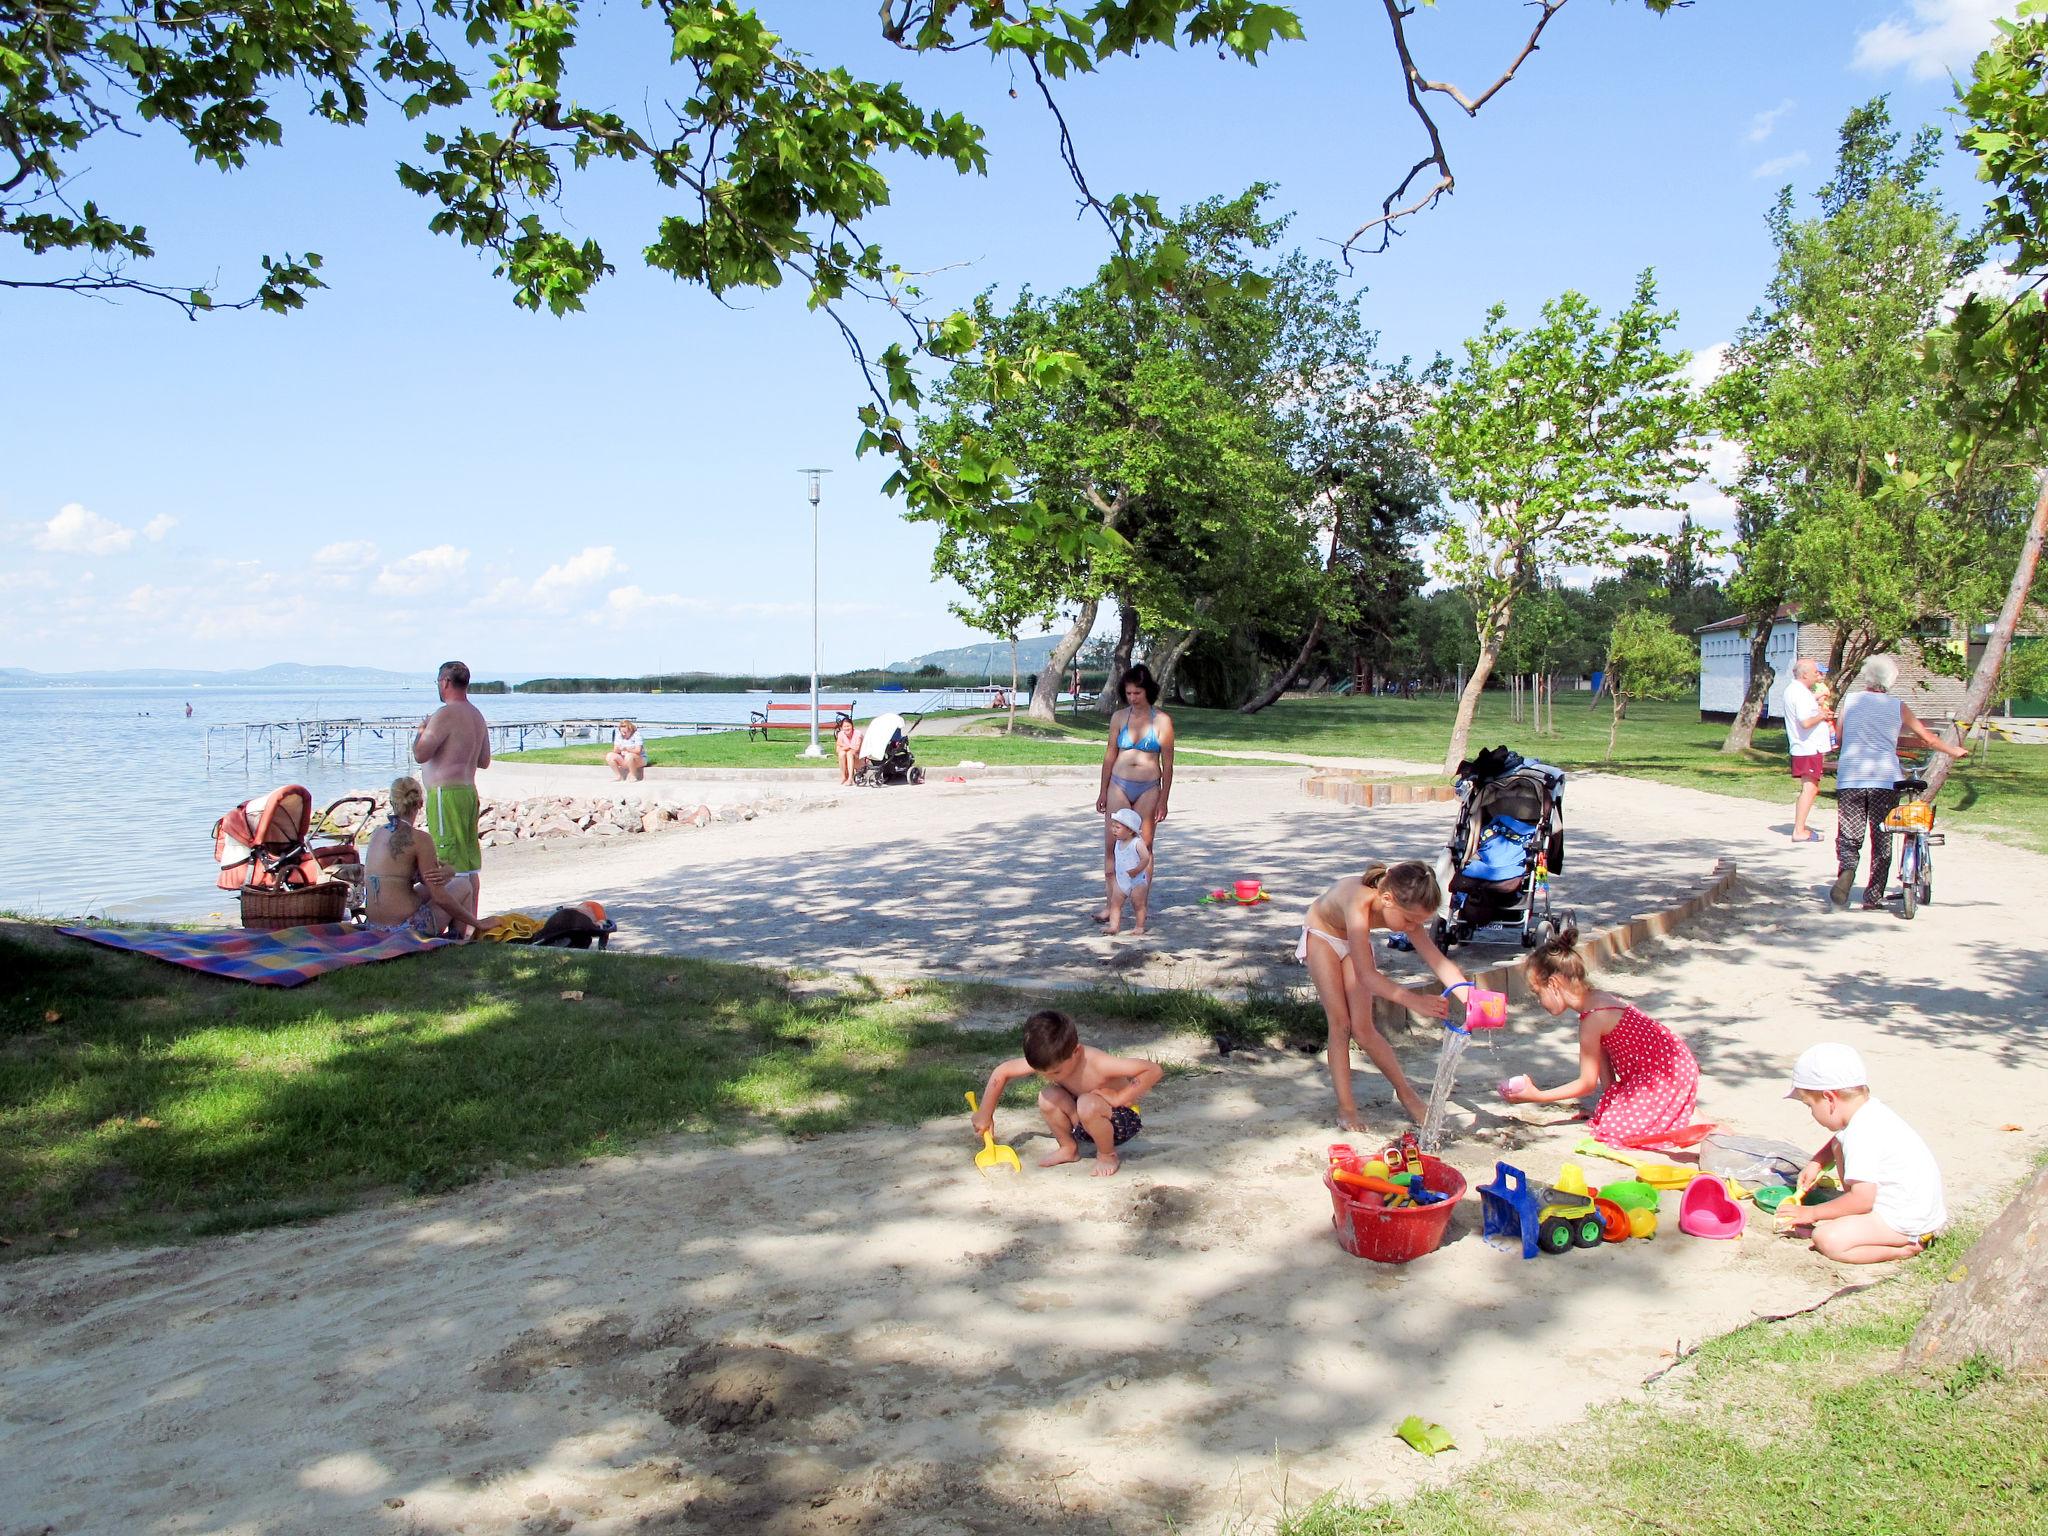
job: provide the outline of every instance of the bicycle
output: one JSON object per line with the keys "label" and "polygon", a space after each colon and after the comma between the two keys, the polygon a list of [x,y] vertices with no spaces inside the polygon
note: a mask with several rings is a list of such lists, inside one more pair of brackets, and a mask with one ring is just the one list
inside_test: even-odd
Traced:
{"label": "bicycle", "polygon": [[1943,835],[1934,832],[1934,805],[1924,797],[1929,784],[1924,774],[1933,761],[1931,752],[1916,763],[1907,777],[1893,785],[1903,798],[1884,818],[1879,835],[1897,835],[1900,840],[1893,860],[1899,876],[1903,916],[1911,921],[1920,906],[1932,902],[1932,847],[1944,845]]}

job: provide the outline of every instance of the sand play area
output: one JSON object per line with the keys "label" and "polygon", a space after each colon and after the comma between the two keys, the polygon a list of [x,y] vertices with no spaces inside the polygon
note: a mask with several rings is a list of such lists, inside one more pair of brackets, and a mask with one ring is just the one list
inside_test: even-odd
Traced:
{"label": "sand play area", "polygon": [[[1667,1228],[1657,1240],[1527,1262],[1483,1245],[1469,1199],[1441,1251],[1405,1268],[1379,1268],[1338,1250],[1318,1169],[1334,1123],[1321,1059],[1279,1046],[1220,1055],[1200,1039],[1120,1036],[1089,1024],[1083,1036],[1177,1062],[1114,1180],[1031,1166],[1047,1145],[1021,1091],[998,1120],[1027,1165],[1022,1177],[977,1176],[965,1119],[796,1142],[658,1143],[636,1154],[322,1222],[173,1249],[45,1257],[0,1270],[0,1532],[202,1533],[1061,1532],[1254,1531],[1323,1490],[1398,1491],[1465,1466],[1492,1441],[1560,1425],[1629,1393],[1703,1336],[1810,1304],[1857,1280],[1756,1219],[1741,1241],[1708,1243]],[[820,969],[1060,985],[1303,986],[1290,955],[1307,898],[1366,856],[1429,855],[1449,828],[1453,806],[1345,809],[1305,798],[1298,773],[1185,766],[1161,839],[1156,935],[1112,942],[1095,932],[1093,780],[1054,777],[822,795],[816,807],[571,855],[542,850],[489,867],[489,908],[602,898],[628,947]],[[1924,1133],[1944,1165],[1952,1208],[1982,1215],[2040,1147],[2048,1088],[2048,859],[1953,833],[1941,856],[1936,903],[1916,920],[1822,910],[1831,850],[1788,845],[1786,808],[1591,776],[1571,784],[1560,902],[1607,923],[1697,892],[1723,856],[1742,870],[1726,904],[1608,968],[1607,983],[1686,1036],[1702,1065],[1701,1117],[1810,1145],[1823,1138],[1783,1085],[1800,1048],[1833,1037],[1863,1051],[1879,1092]],[[1516,1071],[1555,1083],[1570,1071],[1575,1032],[1523,1006],[1504,1035],[1467,1056],[1448,1157],[1476,1183],[1502,1156],[1549,1178],[1580,1133],[1548,1111],[1507,1111],[1489,1085]],[[1243,874],[1263,877],[1277,899],[1250,911],[1194,905],[1201,890]],[[1460,1449],[1428,1462],[1390,1436],[1410,1412],[1449,1427]],[[1384,1083],[1362,1070],[1359,1097],[1377,1129],[1397,1129]],[[1419,1030],[1401,1043],[1411,1073],[1428,1078],[1435,1037]]]}

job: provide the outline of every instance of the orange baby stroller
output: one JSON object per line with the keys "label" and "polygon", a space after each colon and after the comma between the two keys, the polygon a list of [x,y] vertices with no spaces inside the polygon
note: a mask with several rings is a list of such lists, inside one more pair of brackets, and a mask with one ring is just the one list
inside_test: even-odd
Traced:
{"label": "orange baby stroller", "polygon": [[244,927],[271,928],[337,921],[362,906],[361,856],[353,835],[374,810],[374,800],[366,796],[343,797],[315,815],[308,788],[288,784],[237,807],[214,823],[217,887],[239,892]]}

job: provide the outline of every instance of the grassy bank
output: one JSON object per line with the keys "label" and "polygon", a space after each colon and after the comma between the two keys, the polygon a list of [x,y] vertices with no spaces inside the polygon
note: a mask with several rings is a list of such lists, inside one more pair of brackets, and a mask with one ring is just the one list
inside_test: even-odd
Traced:
{"label": "grassy bank", "polygon": [[[1690,702],[1633,704],[1612,759],[1607,758],[1608,710],[1589,708],[1585,694],[1560,697],[1555,735],[1541,735],[1511,719],[1506,694],[1486,696],[1472,737],[1474,748],[1499,741],[1572,770],[1600,769],[1699,789],[1785,803],[1789,822],[1788,766],[1782,729],[1760,731],[1758,748],[1734,756],[1720,752],[1726,726],[1702,721]],[[1225,710],[1175,710],[1178,737],[1188,749],[1217,748],[1274,761],[1290,758],[1370,757],[1407,759],[1423,765],[1440,761],[1455,710],[1454,699],[1364,699],[1288,700],[1250,717]],[[1942,802],[1945,822],[2048,853],[2048,747],[1998,743],[1983,760],[1968,762],[1951,777]],[[1098,716],[1076,722],[1064,715],[1058,727],[1025,735],[919,735],[918,758],[928,769],[943,769],[971,759],[992,764],[1092,764],[1100,759],[1104,734]],[[742,732],[656,739],[648,754],[655,765],[710,768],[802,766],[800,737],[750,742]],[[528,752],[519,761],[602,763],[605,747],[591,746]],[[1832,800],[1832,782],[1824,792],[1823,807]],[[1191,749],[1187,763],[1206,761]]]}
{"label": "grassy bank", "polygon": [[[684,736],[651,737],[647,751],[649,767],[790,769],[809,767],[821,775],[837,773],[830,737],[820,737],[826,756],[820,761],[799,756],[807,742],[807,733],[778,731],[773,739],[750,738],[743,730]],[[1091,766],[1100,763],[1104,747],[1100,732],[1091,730],[1085,736],[1063,732],[1045,735],[915,734],[913,744],[917,760],[928,772],[974,760],[986,764]],[[504,760],[525,763],[603,764],[609,744],[550,748],[507,755]]]}
{"label": "grassy bank", "polygon": [[[1021,1023],[1036,1004],[986,988],[938,987],[809,991],[757,970],[667,958],[478,946],[336,973],[290,992],[228,983],[13,924],[0,937],[0,1231],[13,1258],[65,1241],[174,1239],[323,1215],[384,1194],[441,1190],[495,1171],[569,1163],[669,1133],[820,1132],[963,1113],[962,1091],[1021,1043],[1018,1029],[960,1032],[963,1016]],[[1156,1028],[1265,1033],[1311,1022],[1289,1004],[1233,1007],[1186,995],[1072,1001],[1077,1016]]]}
{"label": "grassy bank", "polygon": [[[1913,1273],[1811,1319],[1751,1326],[1713,1341],[1649,1400],[1602,1409],[1567,1434],[1517,1444],[1456,1472],[1455,1482],[1409,1499],[1369,1503],[1329,1496],[1282,1519],[1275,1536],[1752,1536],[2027,1536],[2040,1531],[2048,1493],[2048,1379],[2006,1378],[1980,1362],[1933,1381],[1897,1371],[1899,1354],[1923,1310],[1932,1280],[1955,1266],[1965,1242],[1950,1237],[1912,1264]],[[1389,1456],[1408,1454],[1391,1440]]]}

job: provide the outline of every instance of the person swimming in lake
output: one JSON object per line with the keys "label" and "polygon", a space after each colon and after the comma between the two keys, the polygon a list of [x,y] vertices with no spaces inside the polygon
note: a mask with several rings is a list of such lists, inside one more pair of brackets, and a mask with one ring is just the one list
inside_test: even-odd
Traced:
{"label": "person swimming in lake", "polygon": [[1403,934],[1445,988],[1465,984],[1468,978],[1439,950],[1428,930],[1441,905],[1441,888],[1432,868],[1415,860],[1389,866],[1375,860],[1360,875],[1340,879],[1317,897],[1306,913],[1296,958],[1309,968],[1328,1021],[1328,1059],[1342,1129],[1359,1132],[1366,1128],[1356,1108],[1351,1079],[1350,1043],[1354,1038],[1392,1087],[1403,1109],[1419,1126],[1426,1108],[1407,1078],[1390,1044],[1373,1024],[1373,999],[1382,997],[1425,1019],[1442,1020],[1448,1016],[1449,1004],[1440,992],[1402,986],[1378,970],[1370,937],[1375,928]]}

